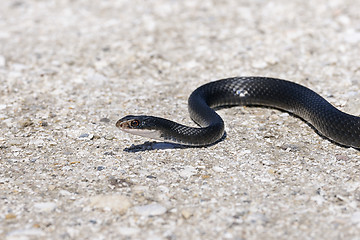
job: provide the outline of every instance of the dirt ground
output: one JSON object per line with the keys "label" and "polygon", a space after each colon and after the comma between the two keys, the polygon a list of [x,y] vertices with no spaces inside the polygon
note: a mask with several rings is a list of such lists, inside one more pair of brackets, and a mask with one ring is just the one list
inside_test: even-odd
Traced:
{"label": "dirt ground", "polygon": [[207,1],[179,0],[129,1],[93,0],[1,0],[0,8],[0,239],[11,240],[54,239],[345,239],[360,239],[360,151],[338,146],[319,136],[305,123],[289,114],[272,109],[238,107],[219,110],[226,124],[227,138],[215,145],[204,148],[176,148],[164,143],[146,143],[147,139],[122,133],[114,125],[118,119],[129,114],[148,114],[167,118],[194,126],[187,113],[187,98],[196,87],[213,80],[235,76],[268,76],[286,79],[302,84],[316,91],[341,110],[360,116],[360,2],[356,0],[285,1],[243,0]]}

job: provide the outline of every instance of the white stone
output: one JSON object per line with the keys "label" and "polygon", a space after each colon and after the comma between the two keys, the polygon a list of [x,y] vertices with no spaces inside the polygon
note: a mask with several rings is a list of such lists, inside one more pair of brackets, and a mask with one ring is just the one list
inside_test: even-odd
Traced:
{"label": "white stone", "polygon": [[0,55],[0,67],[5,67],[6,64],[6,60],[4,56]]}
{"label": "white stone", "polygon": [[39,212],[49,212],[53,211],[56,207],[56,203],[52,202],[38,202],[40,203],[35,203],[34,205],[35,209]]}
{"label": "white stone", "polygon": [[35,145],[37,147],[42,147],[44,145],[44,141],[41,139],[33,139],[29,141],[30,146],[31,145]]}
{"label": "white stone", "polygon": [[275,56],[266,56],[265,59],[266,63],[270,63],[268,64],[274,65],[278,63],[279,61],[279,59]]}
{"label": "white stone", "polygon": [[192,215],[193,217],[193,211],[189,209],[183,209],[181,212],[181,214],[184,219],[189,219]]}
{"label": "white stone", "polygon": [[7,234],[6,240],[20,240],[31,239],[35,239],[34,237],[38,238],[44,236],[45,236],[45,232],[40,229],[32,228],[28,229],[20,229],[12,231]]}
{"label": "white stone", "polygon": [[323,197],[319,195],[315,195],[317,196],[313,196],[312,195],[311,200],[315,201],[318,205],[322,205],[325,201]]}
{"label": "white stone", "polygon": [[351,217],[351,220],[352,222],[358,224],[356,223],[360,223],[360,211],[357,211],[359,212],[355,212]]}
{"label": "white stone", "polygon": [[122,214],[126,213],[127,209],[131,206],[131,204],[127,197],[121,195],[115,194],[111,195],[99,195],[95,196],[90,199],[90,205],[93,207],[102,209],[106,211],[114,211],[119,213]]}
{"label": "white stone", "polygon": [[268,65],[265,61],[259,60],[255,61],[253,61],[251,65],[253,68],[259,69],[263,69],[267,67]]}
{"label": "white stone", "polygon": [[197,172],[197,171],[194,167],[190,166],[186,166],[184,169],[179,172],[179,175],[183,178],[188,178],[196,174]]}
{"label": "white stone", "polygon": [[192,61],[189,61],[185,63],[184,64],[184,68],[187,70],[193,69],[199,66],[199,63],[194,60],[190,60]]}
{"label": "white stone", "polygon": [[349,25],[351,23],[351,19],[347,16],[345,15],[341,15],[336,18],[338,22],[345,26],[345,25]]}
{"label": "white stone", "polygon": [[251,222],[252,223],[262,223],[267,222],[267,220],[266,216],[260,213],[250,213],[247,217],[247,221]]}
{"label": "white stone", "polygon": [[95,83],[100,84],[102,84],[107,81],[107,77],[99,73],[95,73],[91,74],[88,74],[87,80],[88,80]]}
{"label": "white stone", "polygon": [[90,133],[85,133],[81,134],[78,138],[81,140],[88,141],[93,139],[94,137],[94,135]]}
{"label": "white stone", "polygon": [[15,63],[11,65],[11,68],[17,72],[20,72],[29,68],[29,67],[23,64],[17,63]]}
{"label": "white stone", "polygon": [[6,39],[11,37],[11,34],[8,32],[1,32],[0,30],[0,39]]}
{"label": "white stone", "polygon": [[222,168],[218,166],[215,166],[211,169],[214,169],[212,170],[218,173],[220,173],[226,171]]}
{"label": "white stone", "polygon": [[61,196],[71,196],[72,194],[68,191],[64,190],[60,190],[59,193]]}
{"label": "white stone", "polygon": [[119,227],[121,228],[117,228],[120,233],[121,234],[127,236],[129,236],[139,233],[140,230],[137,228],[123,227]]}
{"label": "white stone", "polygon": [[158,188],[161,192],[166,193],[168,193],[170,191],[169,188],[163,185],[159,185],[161,186],[158,186]]}
{"label": "white stone", "polygon": [[134,209],[135,213],[140,215],[147,216],[153,216],[160,215],[164,214],[167,210],[165,207],[157,203],[153,203],[151,204],[140,206],[134,207]]}
{"label": "white stone", "polygon": [[343,36],[344,36],[344,40],[349,43],[352,44],[358,43],[360,40],[360,31],[356,31],[352,29],[351,29],[347,31],[346,32]]}

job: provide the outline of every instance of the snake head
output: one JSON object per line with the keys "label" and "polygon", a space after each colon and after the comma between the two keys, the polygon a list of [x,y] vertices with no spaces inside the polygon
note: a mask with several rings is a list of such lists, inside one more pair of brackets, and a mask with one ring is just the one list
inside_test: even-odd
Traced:
{"label": "snake head", "polygon": [[121,130],[132,129],[136,129],[141,128],[142,118],[141,116],[137,116],[129,115],[130,116],[126,116],[120,119],[116,122],[116,127],[120,128]]}
{"label": "snake head", "polygon": [[125,131],[126,130],[134,129],[145,130],[153,130],[156,126],[156,121],[154,121],[155,117],[148,116],[142,115],[129,115],[119,119],[116,123],[116,127],[120,128],[120,129]]}
{"label": "snake head", "polygon": [[119,119],[116,123],[116,127],[125,132],[150,138],[155,139],[161,139],[161,133],[157,127],[158,125],[157,120],[158,118],[150,116],[139,115],[137,116],[133,115],[129,115]]}

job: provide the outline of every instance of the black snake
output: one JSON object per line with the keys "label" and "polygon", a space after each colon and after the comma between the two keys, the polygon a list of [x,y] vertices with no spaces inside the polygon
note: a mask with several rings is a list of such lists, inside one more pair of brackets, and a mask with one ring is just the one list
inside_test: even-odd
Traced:
{"label": "black snake", "polygon": [[358,148],[360,148],[360,117],[350,115],[339,110],[315,92],[301,85],[288,81],[274,78],[260,77],[237,77],[214,81],[201,86],[194,91],[190,96],[188,100],[188,107],[191,119],[201,127],[198,128],[190,127],[162,118],[142,115],[138,116],[129,115],[117,121],[116,126],[126,132],[168,142],[177,143],[184,145],[199,146],[205,146],[216,142],[222,138],[224,134],[224,123],[221,117],[215,112],[213,108],[228,106],[248,105],[273,107],[279,109],[289,112],[301,118],[310,124],[322,135],[341,145]]}

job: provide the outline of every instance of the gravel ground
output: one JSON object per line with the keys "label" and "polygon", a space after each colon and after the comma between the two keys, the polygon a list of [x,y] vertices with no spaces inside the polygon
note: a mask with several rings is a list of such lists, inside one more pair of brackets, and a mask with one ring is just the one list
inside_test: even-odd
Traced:
{"label": "gravel ground", "polygon": [[149,114],[169,118],[185,124],[192,124],[187,112],[187,98],[196,87],[211,80],[235,76],[254,75],[278,77],[298,82],[315,90],[339,108],[352,114],[360,115],[360,2],[356,0],[276,1],[250,0],[203,1],[183,0],[128,1],[48,0],[1,0],[0,8],[0,239],[221,239],[360,239],[360,155],[358,150],[338,146],[320,137],[305,123],[285,113],[270,109],[237,107],[218,111],[225,120],[228,137],[212,147],[175,149],[170,144],[146,143],[147,139],[122,133],[115,126],[116,119],[128,114]]}

